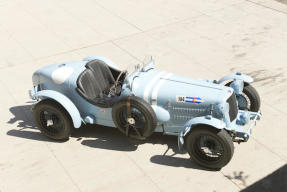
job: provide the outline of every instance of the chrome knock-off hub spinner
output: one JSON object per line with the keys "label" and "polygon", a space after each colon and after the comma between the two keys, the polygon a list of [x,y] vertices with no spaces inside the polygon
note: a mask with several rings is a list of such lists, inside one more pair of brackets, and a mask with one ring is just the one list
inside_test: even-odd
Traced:
{"label": "chrome knock-off hub spinner", "polygon": [[128,117],[127,122],[131,125],[135,124],[135,119],[133,118],[129,118]]}
{"label": "chrome knock-off hub spinner", "polygon": [[54,122],[53,124],[53,120],[49,119],[51,120],[47,120],[47,127],[52,126],[53,126]]}

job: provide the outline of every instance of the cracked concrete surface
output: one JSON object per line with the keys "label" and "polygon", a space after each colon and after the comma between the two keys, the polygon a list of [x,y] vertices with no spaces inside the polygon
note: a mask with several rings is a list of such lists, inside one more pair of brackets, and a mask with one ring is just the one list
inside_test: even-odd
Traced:
{"label": "cracked concrete surface", "polygon": [[[0,0],[0,83],[1,87],[0,116],[0,192],[41,191],[174,191],[240,191],[285,165],[287,161],[286,125],[287,91],[286,93],[287,62],[287,6],[285,0],[203,0],[199,1],[177,0],[132,1],[128,0],[117,1],[107,0],[59,0]],[[127,139],[115,129],[100,126],[92,127],[84,127],[74,132],[70,140],[66,142],[54,142],[41,135],[35,126],[29,109],[32,104],[27,93],[31,86],[31,76],[34,71],[43,66],[58,62],[79,60],[92,55],[98,55],[110,58],[123,69],[142,60],[147,55],[153,55],[158,69],[196,78],[217,79],[232,72],[241,71],[255,77],[254,85],[258,90],[262,98],[263,119],[255,127],[250,141],[235,146],[235,153],[231,162],[220,171],[214,172],[203,169],[190,161],[187,154],[173,154],[177,152],[177,137],[154,135],[145,143],[135,142]]]}

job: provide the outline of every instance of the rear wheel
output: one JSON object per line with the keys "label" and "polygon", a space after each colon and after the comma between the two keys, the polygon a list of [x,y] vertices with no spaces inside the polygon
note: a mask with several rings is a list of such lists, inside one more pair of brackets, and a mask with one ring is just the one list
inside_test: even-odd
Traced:
{"label": "rear wheel", "polygon": [[59,140],[67,140],[69,137],[71,133],[71,129],[73,126],[73,124],[69,115],[66,111],[61,105],[56,102],[52,100],[43,100],[38,103],[33,109],[33,117],[35,122],[37,126],[43,134],[52,139]]}
{"label": "rear wheel", "polygon": [[210,169],[214,169],[218,170],[225,166],[231,159],[234,151],[234,147],[231,136],[223,129],[219,130],[215,128],[203,125],[199,125],[201,126],[194,127],[191,132],[186,139],[186,148],[192,160],[193,160],[198,164],[202,166]]}

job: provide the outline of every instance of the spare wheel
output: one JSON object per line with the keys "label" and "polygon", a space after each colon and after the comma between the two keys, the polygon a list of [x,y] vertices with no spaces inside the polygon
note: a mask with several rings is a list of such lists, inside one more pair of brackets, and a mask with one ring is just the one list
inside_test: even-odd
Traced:
{"label": "spare wheel", "polygon": [[127,136],[133,138],[143,140],[151,135],[154,131],[157,125],[157,121],[155,112],[149,104],[144,100],[138,97],[134,96],[129,96],[121,99],[116,103],[114,105],[112,109],[112,117],[115,124],[118,129]]}

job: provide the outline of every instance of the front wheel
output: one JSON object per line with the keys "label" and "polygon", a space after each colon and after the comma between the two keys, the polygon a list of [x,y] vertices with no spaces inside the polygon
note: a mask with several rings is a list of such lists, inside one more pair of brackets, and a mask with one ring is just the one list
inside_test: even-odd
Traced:
{"label": "front wheel", "polygon": [[234,146],[230,135],[223,129],[219,130],[215,128],[203,125],[199,125],[201,126],[194,127],[186,139],[186,148],[192,160],[198,164],[206,168],[218,170],[225,166],[231,159],[233,155],[234,150]]}
{"label": "front wheel", "polygon": [[[258,112],[260,108],[261,103],[259,94],[258,93],[255,88],[251,85],[247,83],[244,83],[244,87],[241,95],[236,95],[236,96],[238,103],[238,108],[241,110],[246,110],[254,112]],[[226,84],[226,86],[231,86],[229,85],[233,82],[229,82],[231,83]]]}
{"label": "front wheel", "polygon": [[238,97],[239,108],[243,110],[245,110],[247,109],[248,111],[257,112],[259,111],[261,103],[259,94],[258,93],[255,88],[251,85],[245,82],[243,90],[243,94],[239,96]]}

